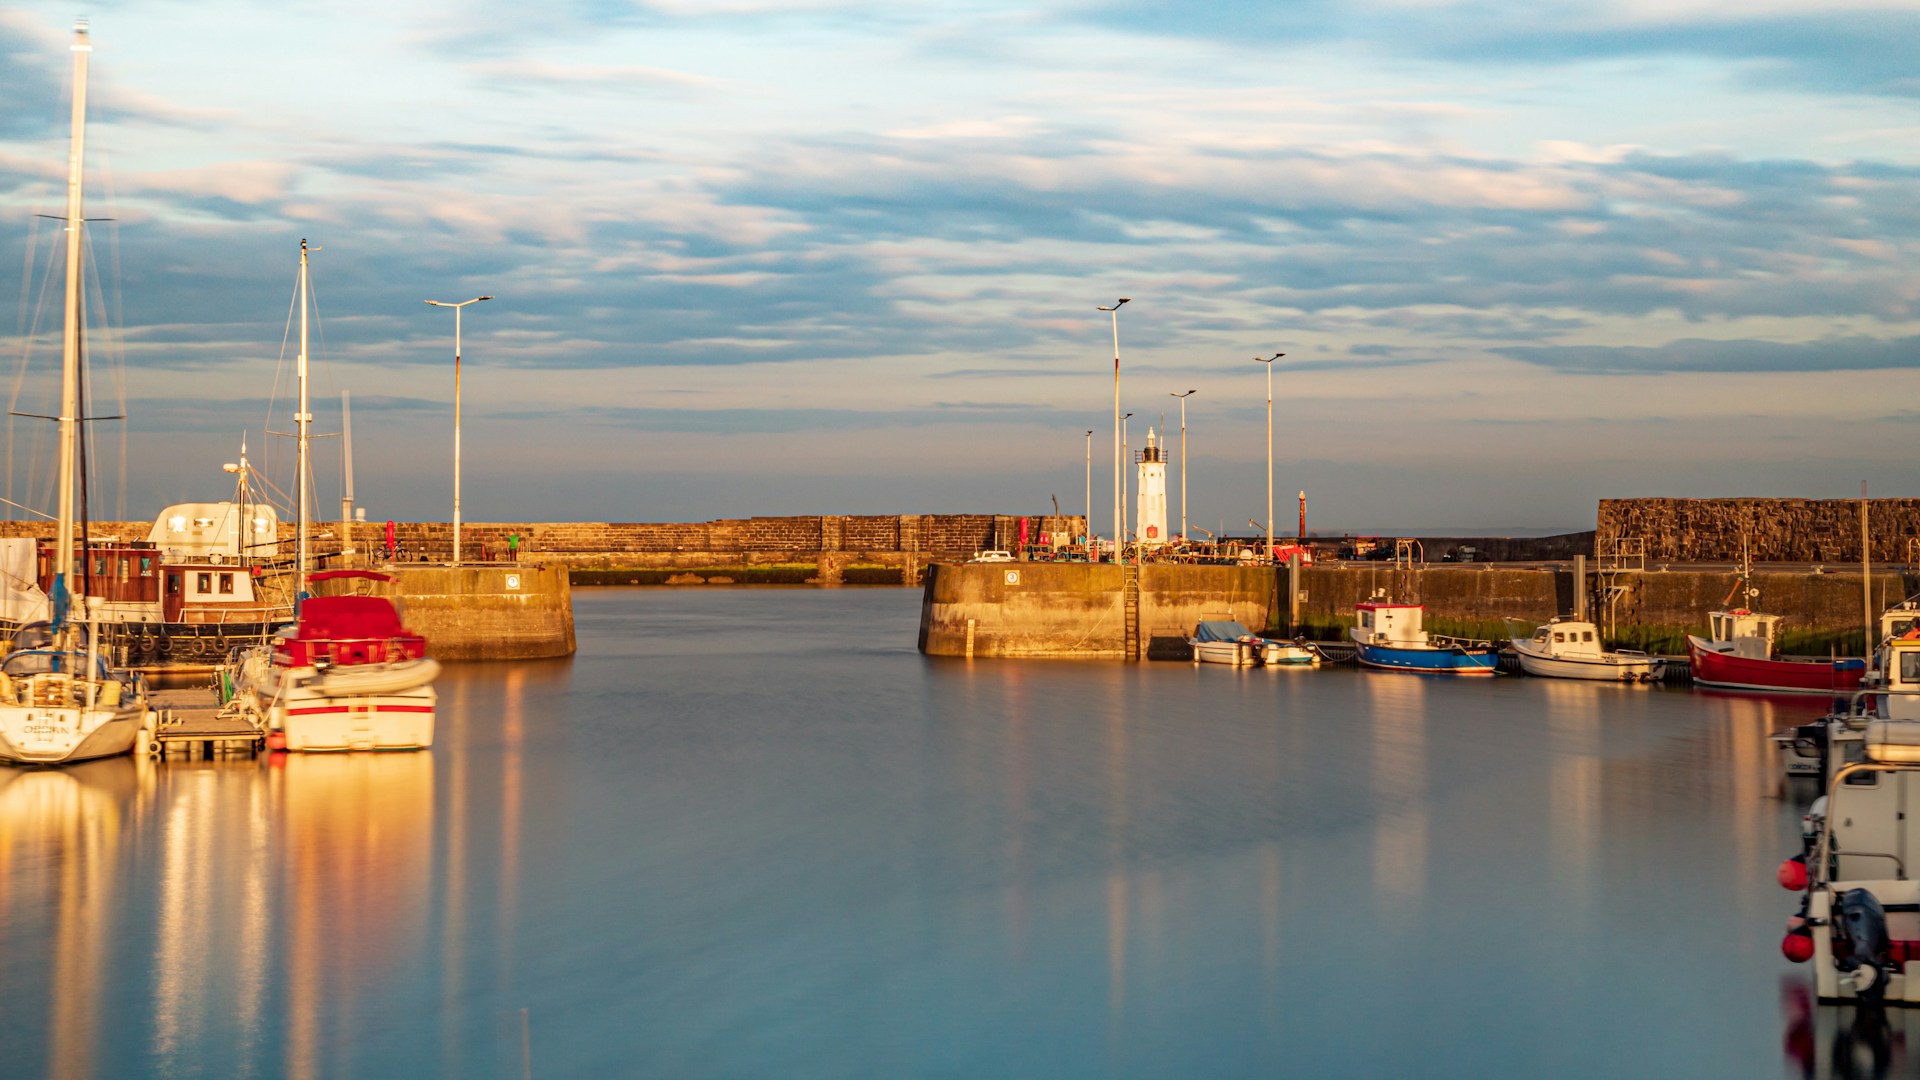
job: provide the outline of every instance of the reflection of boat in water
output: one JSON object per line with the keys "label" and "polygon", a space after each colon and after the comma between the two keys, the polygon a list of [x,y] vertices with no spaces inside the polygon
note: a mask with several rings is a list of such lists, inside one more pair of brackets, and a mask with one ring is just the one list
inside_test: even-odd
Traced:
{"label": "reflection of boat in water", "polygon": [[1531,637],[1514,636],[1511,643],[1523,668],[1529,675],[1601,681],[1658,681],[1664,673],[1667,661],[1636,650],[1606,650],[1602,648],[1598,628],[1590,622],[1556,618],[1537,628]]}
{"label": "reflection of boat in water", "polygon": [[137,766],[131,756],[79,762],[63,770],[25,769],[0,770],[0,847],[10,847],[39,830],[66,833],[75,821],[91,818],[105,812],[115,812],[134,795],[138,787]]}

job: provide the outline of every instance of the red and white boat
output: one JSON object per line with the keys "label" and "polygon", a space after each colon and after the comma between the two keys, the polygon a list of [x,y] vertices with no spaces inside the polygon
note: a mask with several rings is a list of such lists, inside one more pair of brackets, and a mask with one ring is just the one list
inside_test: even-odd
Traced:
{"label": "red and white boat", "polygon": [[[425,638],[404,628],[394,601],[382,595],[308,596],[300,602],[296,624],[277,633],[269,646],[248,650],[234,667],[234,694],[266,726],[270,746],[295,751],[410,750],[431,746],[438,698],[432,683],[440,668],[427,654]],[[360,569],[311,574],[309,581],[357,578],[380,582],[392,580],[386,575]]]}
{"label": "red and white boat", "polygon": [[1781,617],[1740,608],[1710,612],[1710,638],[1688,635],[1688,651],[1695,685],[1727,689],[1793,693],[1848,694],[1859,688],[1866,670],[1866,661],[1856,658],[1825,660],[1785,660],[1774,657],[1775,628]]}

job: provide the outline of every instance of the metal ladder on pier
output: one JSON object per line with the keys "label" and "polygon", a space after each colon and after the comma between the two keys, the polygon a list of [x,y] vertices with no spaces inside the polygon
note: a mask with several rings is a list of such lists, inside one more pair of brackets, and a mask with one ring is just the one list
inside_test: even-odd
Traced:
{"label": "metal ladder on pier", "polygon": [[1124,656],[1126,660],[1139,660],[1141,655],[1139,625],[1139,566],[1131,564],[1122,564],[1123,580]]}

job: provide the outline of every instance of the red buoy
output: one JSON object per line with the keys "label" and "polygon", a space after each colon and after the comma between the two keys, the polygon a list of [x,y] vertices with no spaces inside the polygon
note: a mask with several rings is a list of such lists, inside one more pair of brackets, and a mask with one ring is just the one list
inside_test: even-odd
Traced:
{"label": "red buoy", "polygon": [[1811,934],[1805,931],[1786,933],[1781,944],[1781,950],[1784,957],[1792,963],[1802,963],[1812,958],[1815,948]]}
{"label": "red buoy", "polygon": [[1796,856],[1782,862],[1777,872],[1777,881],[1784,888],[1791,891],[1804,891],[1808,882],[1808,874],[1804,856]]}
{"label": "red buoy", "polygon": [[272,751],[284,751],[286,747],[286,738],[283,732],[275,731],[269,733],[266,740],[267,748]]}

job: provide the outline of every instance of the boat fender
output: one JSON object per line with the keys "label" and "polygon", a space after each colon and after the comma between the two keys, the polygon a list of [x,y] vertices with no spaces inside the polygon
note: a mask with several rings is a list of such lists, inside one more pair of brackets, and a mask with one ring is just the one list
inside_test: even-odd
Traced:
{"label": "boat fender", "polygon": [[1783,938],[1781,944],[1781,952],[1788,961],[1795,963],[1803,963],[1811,959],[1815,951],[1815,945],[1810,929],[1802,926],[1788,932]]}
{"label": "boat fender", "polygon": [[1797,855],[1783,861],[1777,869],[1776,878],[1781,887],[1790,891],[1801,891],[1806,888],[1808,881],[1808,874],[1805,855]]}
{"label": "boat fender", "polygon": [[266,737],[266,745],[269,751],[285,751],[287,744],[285,733],[281,731],[272,731]]}

